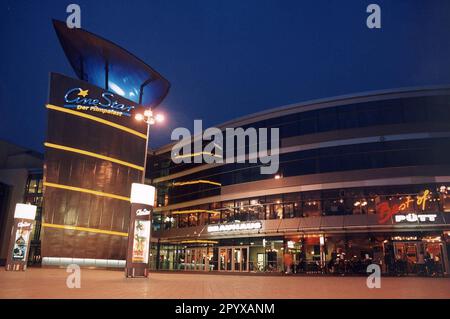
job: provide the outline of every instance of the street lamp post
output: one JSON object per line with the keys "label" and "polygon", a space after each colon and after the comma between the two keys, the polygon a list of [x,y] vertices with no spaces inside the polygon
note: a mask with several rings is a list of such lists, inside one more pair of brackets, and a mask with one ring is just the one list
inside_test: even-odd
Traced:
{"label": "street lamp post", "polygon": [[144,121],[147,125],[147,133],[145,149],[144,162],[143,172],[141,182],[143,184],[145,184],[145,179],[147,160],[147,156],[148,148],[150,133],[150,126],[164,121],[164,117],[161,113],[157,114],[154,117],[153,111],[150,109],[146,109],[143,114],[139,113],[135,115],[135,119],[139,121]]}
{"label": "street lamp post", "polygon": [[[147,125],[147,129],[144,160],[144,164],[141,181],[141,184],[133,183],[130,198],[131,205],[130,210],[130,223],[128,235],[128,241],[125,273],[126,277],[147,277],[150,262],[149,260],[151,249],[151,215],[155,201],[155,188],[149,185],[145,185],[145,180],[147,160],[147,154],[149,145],[150,127],[156,123],[164,121],[164,116],[160,114],[153,115],[153,111],[149,108],[144,111],[143,114],[139,113],[135,115],[135,119],[139,121],[144,121]],[[140,243],[138,239],[135,243],[135,238],[140,238]],[[144,239],[144,244],[141,243]]]}

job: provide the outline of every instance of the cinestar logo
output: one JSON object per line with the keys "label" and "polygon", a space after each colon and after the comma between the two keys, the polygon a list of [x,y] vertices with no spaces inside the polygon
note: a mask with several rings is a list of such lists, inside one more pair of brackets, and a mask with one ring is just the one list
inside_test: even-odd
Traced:
{"label": "cinestar logo", "polygon": [[31,223],[27,222],[19,222],[18,225],[19,228],[23,228],[30,227],[31,225]]}
{"label": "cinestar logo", "polygon": [[208,226],[207,230],[209,231],[207,232],[223,232],[228,231],[249,230],[253,230],[260,229],[263,225],[259,222],[250,222],[248,223],[238,223],[232,224],[218,225]]}
{"label": "cinestar logo", "polygon": [[395,215],[395,222],[399,223],[400,222],[418,222],[416,221],[423,222],[427,222],[427,221],[431,222],[435,222],[438,215],[434,214],[419,214],[409,213],[411,214],[401,215]]}
{"label": "cinestar logo", "polygon": [[109,92],[103,92],[100,97],[93,98],[88,96],[89,94],[89,90],[84,90],[81,88],[72,88],[67,91],[64,97],[65,104],[64,106],[68,108],[77,108],[83,110],[87,110],[99,112],[104,109],[104,113],[113,113],[113,115],[121,115],[130,116],[130,113],[136,106],[123,104],[118,102],[113,93]]}
{"label": "cinestar logo", "polygon": [[145,209],[138,209],[136,212],[136,216],[143,216],[150,215],[150,211],[144,208]]}

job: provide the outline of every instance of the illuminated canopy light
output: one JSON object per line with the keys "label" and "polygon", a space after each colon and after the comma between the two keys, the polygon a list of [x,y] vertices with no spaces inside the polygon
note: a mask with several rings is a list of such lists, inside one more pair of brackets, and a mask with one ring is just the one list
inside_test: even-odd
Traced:
{"label": "illuminated canopy light", "polygon": [[261,228],[262,226],[261,222],[250,222],[248,223],[239,223],[220,225],[216,225],[208,226],[207,230],[209,231],[207,232],[224,232],[229,231],[250,230],[256,230]]}
{"label": "illuminated canopy light", "polygon": [[218,211],[210,210],[196,209],[194,210],[188,210],[174,211],[173,210],[172,215],[182,214],[199,213],[217,214],[221,213]]}
{"label": "illuminated canopy light", "polygon": [[178,155],[175,156],[175,158],[184,158],[200,156],[204,155],[209,156],[217,157],[218,158],[222,158],[222,156],[221,155],[217,155],[209,152],[205,152],[203,151],[201,152],[193,153]]}
{"label": "illuminated canopy light", "polygon": [[183,240],[185,241],[181,241],[180,244],[188,244],[192,243],[205,244],[218,244],[218,241],[208,240]]}
{"label": "illuminated canopy light", "polygon": [[220,183],[207,180],[197,180],[195,181],[177,182],[175,182],[171,185],[176,186],[180,186],[196,184],[209,184],[219,186],[223,185]]}
{"label": "illuminated canopy light", "polygon": [[130,201],[131,203],[142,204],[153,206],[154,206],[155,196],[155,187],[150,185],[143,184],[137,183],[132,183]]}
{"label": "illuminated canopy light", "polygon": [[37,206],[29,204],[27,204],[17,203],[15,209],[14,218],[34,220],[36,215]]}

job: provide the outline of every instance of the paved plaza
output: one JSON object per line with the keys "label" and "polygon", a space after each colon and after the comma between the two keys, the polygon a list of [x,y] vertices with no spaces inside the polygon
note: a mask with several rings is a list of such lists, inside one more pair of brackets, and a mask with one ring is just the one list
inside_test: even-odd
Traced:
{"label": "paved plaza", "polygon": [[24,272],[7,272],[0,269],[0,298],[177,298],[181,299],[200,298],[238,298],[242,299],[255,298],[265,298],[269,299],[282,298],[450,298],[450,278],[382,277],[381,289],[367,289],[365,277],[273,276],[228,275],[181,273],[151,273],[149,279],[125,279],[122,271],[81,269],[81,288],[68,289],[66,283],[68,274],[65,269],[46,269],[32,268]]}

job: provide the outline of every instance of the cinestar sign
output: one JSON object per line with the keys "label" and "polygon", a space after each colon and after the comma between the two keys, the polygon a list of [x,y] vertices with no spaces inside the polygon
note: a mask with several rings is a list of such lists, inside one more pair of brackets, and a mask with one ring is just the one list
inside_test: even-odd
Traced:
{"label": "cinestar sign", "polygon": [[143,216],[150,215],[150,210],[149,210],[145,208],[141,209],[138,209],[136,212],[136,216]]}
{"label": "cinestar sign", "polygon": [[207,232],[226,232],[231,231],[252,230],[257,230],[261,228],[262,226],[261,222],[249,222],[247,223],[237,223],[221,225],[216,225],[208,226],[207,230],[209,231]]}
{"label": "cinestar sign", "polygon": [[136,107],[132,105],[127,105],[119,102],[115,99],[115,95],[110,92],[103,92],[100,97],[90,97],[88,89],[84,90],[81,88],[72,88],[67,91],[64,97],[64,101],[65,103],[64,107],[69,108],[74,108],[78,110],[87,110],[121,116],[123,115],[127,116],[131,116],[130,113]]}
{"label": "cinestar sign", "polygon": [[400,222],[411,222],[409,223],[418,222],[427,222],[427,221],[431,222],[435,222],[437,217],[437,214],[419,214],[409,213],[411,214],[401,215],[395,215],[395,222],[399,223]]}

